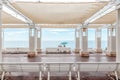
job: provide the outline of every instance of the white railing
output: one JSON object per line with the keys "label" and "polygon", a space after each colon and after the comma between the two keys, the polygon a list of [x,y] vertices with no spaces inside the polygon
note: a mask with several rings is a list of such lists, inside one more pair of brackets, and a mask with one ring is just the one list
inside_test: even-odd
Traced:
{"label": "white railing", "polygon": [[120,62],[74,62],[76,63],[72,62],[45,62],[47,63],[41,62],[16,62],[18,63],[14,62],[4,62],[0,63],[1,72],[2,71],[11,71],[9,72],[16,71],[23,71],[32,72],[36,72],[40,70],[42,71],[46,70],[44,69],[47,68],[47,70],[52,72],[53,71],[70,71],[75,70],[72,68],[75,68],[80,71],[114,71],[118,69],[120,69]]}
{"label": "white railing", "polygon": [[120,71],[120,62],[74,62],[76,63],[72,62],[45,62],[47,63],[41,62],[16,62],[18,63],[12,62],[1,62],[0,65],[0,70],[3,72],[38,72],[40,73],[39,78],[41,80],[42,78],[41,79],[42,72],[47,72],[48,74],[48,79],[50,80],[50,73],[55,72],[63,72],[61,71],[68,72],[69,74],[69,79],[71,79],[71,72],[77,72],[78,78],[80,78],[80,72],[83,71],[99,71],[97,72],[102,71],[115,72],[116,76],[116,80],[118,80],[118,77],[116,72],[119,71]]}

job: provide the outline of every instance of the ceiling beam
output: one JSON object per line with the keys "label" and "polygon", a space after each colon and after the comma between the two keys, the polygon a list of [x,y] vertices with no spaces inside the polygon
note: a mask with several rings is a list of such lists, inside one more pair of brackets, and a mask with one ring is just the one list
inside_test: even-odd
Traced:
{"label": "ceiling beam", "polygon": [[[76,28],[79,27],[77,26],[82,27],[82,24],[36,24],[35,23],[36,27],[47,28]],[[32,27],[27,24],[2,24],[2,26],[0,27],[5,28],[29,28]],[[90,24],[89,23],[88,28],[96,28],[104,25],[106,24]],[[109,23],[108,25],[110,25]]]}
{"label": "ceiling beam", "polygon": [[10,4],[9,0],[2,0],[2,10],[14,17],[28,24],[33,24],[33,21],[26,16],[21,13],[21,12],[16,9]]}
{"label": "ceiling beam", "polygon": [[[50,25],[57,26],[55,25],[63,26],[67,26],[68,25],[69,26],[74,25],[78,26],[82,26],[82,24],[34,24],[37,25],[43,25],[50,26],[48,25],[52,26]],[[28,25],[26,24],[2,24],[5,25],[11,26],[14,25],[18,26],[21,25]],[[105,24],[88,24],[91,25],[107,25]],[[109,25],[109,24],[108,23],[108,25]]]}
{"label": "ceiling beam", "polygon": [[110,2],[100,10],[93,15],[84,22],[84,25],[87,25],[93,22],[98,19],[111,12],[117,9],[115,8],[120,4],[120,0],[115,0],[111,2]]}
{"label": "ceiling beam", "polygon": [[118,9],[120,8],[120,5],[119,5],[115,8]]}

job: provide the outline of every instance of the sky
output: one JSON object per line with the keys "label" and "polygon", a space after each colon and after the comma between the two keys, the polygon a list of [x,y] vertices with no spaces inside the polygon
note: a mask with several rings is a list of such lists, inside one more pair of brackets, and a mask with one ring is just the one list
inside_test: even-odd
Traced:
{"label": "sky", "polygon": [[[58,29],[60,28],[55,28],[49,29],[51,28],[44,28],[46,29],[42,29],[42,40],[44,41],[48,41],[53,40],[51,41],[66,40],[75,40],[75,36],[74,38],[75,32],[74,31],[76,30],[72,29],[68,29],[66,28]],[[4,40],[7,41],[28,41],[29,39],[29,29],[21,29],[15,28],[17,29],[12,29],[6,28],[8,29],[4,29]],[[88,40],[95,40],[95,29],[89,29],[88,32]],[[102,29],[102,40],[107,40],[107,30],[106,29]]]}

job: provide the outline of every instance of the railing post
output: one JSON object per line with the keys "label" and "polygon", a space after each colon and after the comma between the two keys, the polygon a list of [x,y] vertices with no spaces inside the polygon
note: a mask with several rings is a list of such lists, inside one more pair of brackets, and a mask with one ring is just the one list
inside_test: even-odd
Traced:
{"label": "railing post", "polygon": [[40,70],[39,75],[39,80],[42,80],[42,72]]}
{"label": "railing post", "polygon": [[50,80],[50,72],[48,70],[47,80]]}
{"label": "railing post", "polygon": [[4,80],[5,72],[3,72],[2,75],[1,80]]}
{"label": "railing post", "polygon": [[71,78],[71,67],[72,67],[70,63],[69,66],[69,70],[68,74],[69,80],[73,80]]}
{"label": "railing post", "polygon": [[47,67],[48,75],[47,76],[47,80],[50,80],[50,65],[49,63]]}
{"label": "railing post", "polygon": [[115,76],[116,79],[114,80],[118,80],[118,75],[116,70],[115,72],[114,70]]}
{"label": "railing post", "polygon": [[78,70],[77,75],[77,80],[80,80],[80,72]]}
{"label": "railing post", "polygon": [[71,78],[71,71],[69,71],[69,80],[73,80]]}

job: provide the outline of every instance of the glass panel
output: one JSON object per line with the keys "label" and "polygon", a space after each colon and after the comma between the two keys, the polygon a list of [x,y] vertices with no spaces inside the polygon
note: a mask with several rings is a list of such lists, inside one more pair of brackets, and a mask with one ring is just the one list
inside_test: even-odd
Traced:
{"label": "glass panel", "polygon": [[108,29],[109,33],[108,31],[110,37],[111,35],[111,29]]}
{"label": "glass panel", "polygon": [[31,36],[34,36],[34,29],[31,29]]}
{"label": "glass panel", "polygon": [[4,31],[4,48],[28,48],[29,46],[29,29],[25,28],[5,28]]}
{"label": "glass panel", "polygon": [[101,30],[98,30],[97,37],[99,37],[100,39],[101,35]]}
{"label": "glass panel", "polygon": [[39,39],[40,37],[40,31],[38,31],[37,36]]}
{"label": "glass panel", "polygon": [[42,47],[41,45],[42,49],[46,50],[44,49],[49,48],[57,48],[58,46],[62,46],[65,47],[63,46],[70,47],[72,49],[76,48],[75,47],[75,29],[73,28],[68,28],[70,29],[66,28],[43,28],[42,31]]}
{"label": "glass panel", "polygon": [[107,34],[107,28],[103,29],[102,30],[102,37],[101,35],[102,40],[101,45],[102,45],[102,49],[106,49],[107,47],[107,37],[108,39]]}
{"label": "glass panel", "polygon": [[95,48],[95,29],[91,29],[93,28],[89,29],[88,30],[88,48]]}
{"label": "glass panel", "polygon": [[84,36],[86,36],[86,32],[84,30],[83,35]]}
{"label": "glass panel", "polygon": [[77,39],[79,36],[79,32],[77,30],[76,35]]}
{"label": "glass panel", "polygon": [[112,36],[116,36],[116,29],[113,29],[113,31]]}

